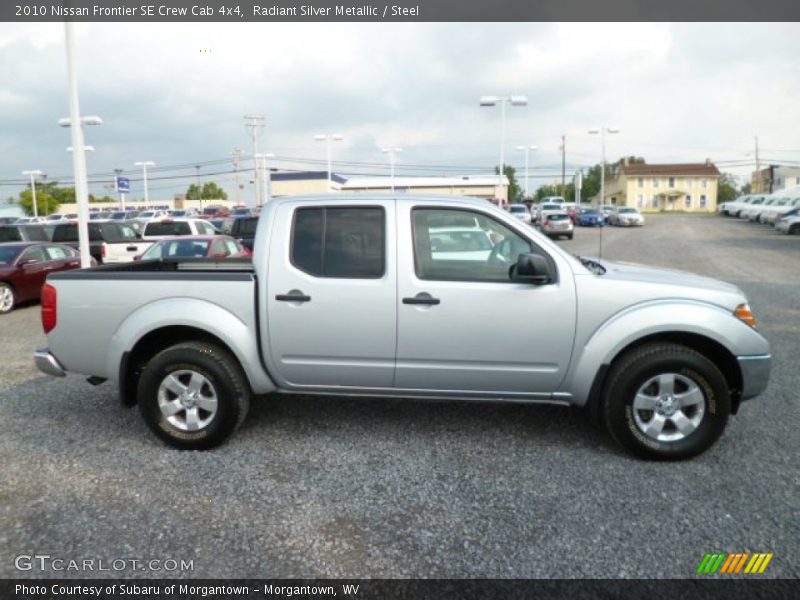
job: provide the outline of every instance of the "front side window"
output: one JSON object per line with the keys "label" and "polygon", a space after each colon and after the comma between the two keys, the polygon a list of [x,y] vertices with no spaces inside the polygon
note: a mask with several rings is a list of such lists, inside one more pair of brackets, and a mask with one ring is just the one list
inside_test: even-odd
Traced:
{"label": "front side window", "polygon": [[48,246],[47,249],[47,253],[51,260],[58,260],[65,259],[70,257],[65,247],[59,246]]}
{"label": "front side window", "polygon": [[40,246],[36,246],[25,251],[20,258],[20,262],[21,261],[33,260],[37,262],[44,262],[49,260],[44,248]]}
{"label": "front side window", "polygon": [[480,213],[467,211],[430,208],[416,208],[412,214],[416,276],[424,280],[509,282],[509,267],[516,262],[518,255],[532,252],[531,243],[516,232],[497,221]]}
{"label": "front side window", "polygon": [[372,279],[383,277],[385,270],[385,219],[383,207],[322,207],[318,208],[300,208],[295,213],[291,246],[291,261],[294,266],[307,273],[318,277]]}

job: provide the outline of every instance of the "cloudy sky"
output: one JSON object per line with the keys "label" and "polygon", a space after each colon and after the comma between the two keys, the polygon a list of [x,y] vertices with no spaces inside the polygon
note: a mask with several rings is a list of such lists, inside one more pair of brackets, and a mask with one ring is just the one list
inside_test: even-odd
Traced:
{"label": "cloudy sky", "polygon": [[[516,145],[533,144],[540,148],[531,155],[532,185],[552,182],[560,171],[560,136],[566,134],[568,174],[599,161],[600,142],[586,130],[606,122],[621,132],[608,138],[608,159],[634,153],[654,162],[719,161],[721,169],[747,176],[756,134],[764,161],[800,161],[800,26],[796,24],[264,24],[77,24],[76,52],[82,114],[100,114],[105,124],[86,130],[87,143],[97,148],[89,157],[90,190],[100,195],[114,168],[124,168],[131,177],[134,197],[142,195],[134,161],[156,161],[150,196],[166,198],[192,184],[199,163],[201,181],[216,180],[233,196],[232,151],[238,146],[251,153],[252,143],[242,121],[245,114],[264,114],[267,121],[261,148],[277,155],[277,167],[324,170],[325,145],[313,141],[313,134],[335,132],[346,137],[334,150],[334,170],[350,174],[386,171],[381,145],[403,146],[399,174],[487,174],[500,159],[500,110],[477,106],[483,94],[525,94],[530,105],[508,109],[506,161],[523,170],[524,160]],[[71,178],[68,130],[57,127],[56,120],[69,114],[63,24],[0,24],[0,198],[18,193],[22,169],[41,169],[51,177]]]}

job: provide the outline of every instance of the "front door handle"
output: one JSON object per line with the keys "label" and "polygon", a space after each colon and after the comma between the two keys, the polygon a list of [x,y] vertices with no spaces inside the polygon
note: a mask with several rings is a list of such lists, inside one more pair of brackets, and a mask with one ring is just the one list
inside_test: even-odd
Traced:
{"label": "front door handle", "polygon": [[280,294],[275,296],[276,301],[297,302],[303,303],[311,301],[311,297],[302,293],[301,291],[297,290],[292,290],[287,294]]}
{"label": "front door handle", "polygon": [[407,297],[402,300],[403,304],[414,305],[436,305],[440,304],[440,299],[432,297],[431,295],[425,292],[423,292],[413,297]]}

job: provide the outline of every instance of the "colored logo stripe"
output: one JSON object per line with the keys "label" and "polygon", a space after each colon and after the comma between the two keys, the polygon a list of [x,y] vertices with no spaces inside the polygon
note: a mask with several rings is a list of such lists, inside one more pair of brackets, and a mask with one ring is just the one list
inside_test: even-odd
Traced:
{"label": "colored logo stripe", "polygon": [[763,573],[774,555],[773,553],[757,553],[751,554],[747,552],[742,552],[738,553],[706,553],[696,571],[699,574],[738,574],[743,572],[745,574],[759,574]]}

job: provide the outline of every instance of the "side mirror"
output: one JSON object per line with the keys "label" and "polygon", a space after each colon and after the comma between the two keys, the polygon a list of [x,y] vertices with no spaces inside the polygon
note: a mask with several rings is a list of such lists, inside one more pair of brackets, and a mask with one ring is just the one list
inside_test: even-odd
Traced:
{"label": "side mirror", "polygon": [[516,264],[512,266],[512,280],[523,282],[528,282],[539,285],[550,283],[554,280],[554,275],[551,270],[547,260],[544,256],[536,253],[525,253],[519,255]]}

